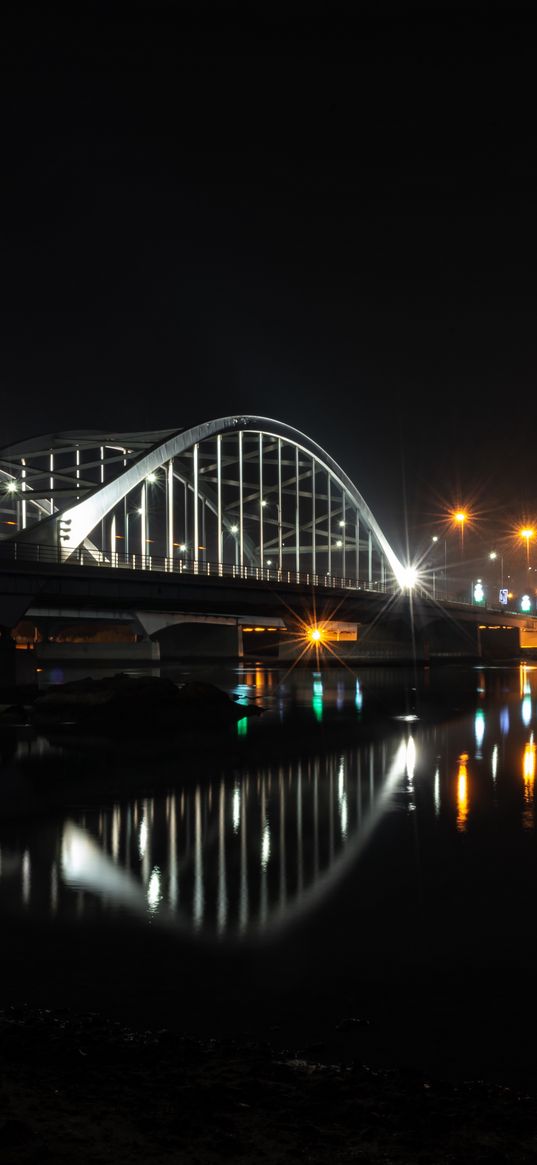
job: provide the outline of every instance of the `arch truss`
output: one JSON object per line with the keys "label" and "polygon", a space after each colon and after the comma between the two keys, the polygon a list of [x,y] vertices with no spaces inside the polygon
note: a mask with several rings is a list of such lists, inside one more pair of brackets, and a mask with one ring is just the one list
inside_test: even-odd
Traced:
{"label": "arch truss", "polygon": [[405,583],[405,571],[356,486],[325,451],[299,431],[267,417],[226,417],[188,429],[140,433],[67,432],[39,438],[0,450],[0,515],[3,535],[30,549],[59,555],[62,560],[97,561],[120,567],[173,570],[277,578],[286,575],[322,582],[326,579],[383,590]]}

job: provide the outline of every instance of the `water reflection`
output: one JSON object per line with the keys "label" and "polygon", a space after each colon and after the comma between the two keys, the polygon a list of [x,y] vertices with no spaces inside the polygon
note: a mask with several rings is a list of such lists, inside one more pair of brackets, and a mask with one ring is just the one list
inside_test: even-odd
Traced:
{"label": "water reflection", "polygon": [[492,780],[495,785],[497,777],[498,761],[498,746],[499,745],[495,744],[492,751],[491,762],[491,766]]}
{"label": "water reflection", "polygon": [[459,758],[459,763],[457,777],[457,831],[463,832],[467,829],[468,807],[468,771],[467,767],[468,757],[468,753],[463,753]]}
{"label": "water reflection", "polygon": [[536,749],[532,733],[524,748],[522,768],[524,788],[524,808],[522,818],[522,825],[524,830],[529,830],[533,829],[534,823],[534,815],[533,811],[534,799],[534,790],[536,759],[535,753]]}
{"label": "water reflection", "polygon": [[476,759],[481,759],[482,755],[482,746],[485,733],[485,715],[483,709],[479,708],[475,714],[474,729],[476,748]]}
{"label": "water reflection", "polygon": [[[367,738],[368,714],[376,702],[366,679],[334,679],[311,671],[301,678],[301,712],[313,726],[326,751],[309,751],[293,738],[292,756],[280,761],[277,750],[263,765],[264,749],[252,749],[258,726],[254,725],[245,744],[234,741],[236,752],[227,772],[212,768],[202,777],[192,757],[182,782],[173,769],[174,788],[155,796],[141,796],[103,804],[47,826],[38,826],[6,841],[0,834],[0,895],[9,908],[31,914],[93,918],[103,911],[123,910],[139,916],[145,925],[170,927],[221,943],[275,933],[312,909],[334,891],[360,858],[363,848],[381,822],[412,821],[435,833],[447,823],[452,836],[467,834],[466,846],[478,832],[470,828],[481,813],[513,814],[518,829],[534,830],[536,748],[531,727],[536,671],[527,667],[504,674],[485,672],[471,682],[471,701],[465,715],[446,724],[429,717],[405,713],[403,700],[389,709],[399,714]],[[17,763],[26,764],[34,756],[51,761],[51,746],[41,740],[20,742]],[[266,700],[274,715],[265,739],[269,740],[282,708],[289,708],[289,693],[271,685]],[[235,690],[240,699],[251,699],[253,686],[265,694],[258,669],[250,671]],[[334,711],[352,725],[353,739],[331,735]]]}
{"label": "water reflection", "polygon": [[[150,920],[208,936],[231,938],[264,932],[288,924],[329,892],[354,861],[382,816],[397,786],[413,779],[416,753],[413,737],[387,747],[385,742],[286,764],[275,772],[263,768],[213,783],[184,788],[160,798],[139,799],[65,821],[59,838],[50,839],[48,871],[44,870],[44,845],[39,842],[39,881],[33,905],[43,911],[94,915],[97,909],[127,909]],[[30,849],[23,850],[21,872],[22,899],[27,905],[33,896]],[[41,891],[44,884],[48,888],[45,902]]]}
{"label": "water reflection", "polygon": [[314,673],[312,700],[312,707],[317,720],[321,722],[323,715],[323,685],[320,673]]}

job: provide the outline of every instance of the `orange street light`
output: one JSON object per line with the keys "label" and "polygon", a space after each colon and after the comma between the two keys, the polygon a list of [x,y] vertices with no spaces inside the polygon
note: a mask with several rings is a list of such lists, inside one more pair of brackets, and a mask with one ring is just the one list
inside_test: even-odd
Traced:
{"label": "orange street light", "polygon": [[519,531],[520,536],[526,543],[527,563],[529,567],[529,546],[530,540],[534,538],[535,532],[533,528],[525,527]]}
{"label": "orange street light", "polygon": [[453,513],[453,520],[459,525],[461,537],[461,552],[464,544],[464,525],[468,518],[468,514],[464,510],[459,509]]}

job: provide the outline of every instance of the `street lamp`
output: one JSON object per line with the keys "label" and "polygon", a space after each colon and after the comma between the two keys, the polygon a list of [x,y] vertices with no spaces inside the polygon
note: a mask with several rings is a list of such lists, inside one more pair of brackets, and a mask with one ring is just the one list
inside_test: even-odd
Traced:
{"label": "street lamp", "polygon": [[464,525],[467,520],[468,516],[466,512],[460,509],[453,514],[453,518],[455,522],[459,525],[461,538],[461,553],[464,546]]}
{"label": "street lamp", "polygon": [[534,539],[535,533],[534,528],[525,527],[520,530],[520,536],[526,543],[527,564],[529,568],[529,546],[530,540]]}
{"label": "street lamp", "polygon": [[503,555],[498,555],[497,551],[491,551],[489,554],[489,560],[494,561],[500,558],[500,563],[501,587],[503,590],[504,581],[504,572]]}
{"label": "street lamp", "polygon": [[[447,541],[445,537],[443,540],[444,546],[444,598],[447,598]],[[436,573],[433,568],[433,597],[436,597]],[[440,540],[438,535],[432,535],[432,544],[437,545]]]}
{"label": "street lamp", "polygon": [[238,568],[239,561],[238,556],[238,541],[236,536],[238,532],[239,528],[237,524],[233,524],[230,528],[230,532],[234,535],[235,543],[235,567]]}
{"label": "street lamp", "polygon": [[277,539],[278,545],[277,549],[278,553],[278,570],[282,570],[282,534],[281,507],[279,501],[270,501],[266,499],[262,499],[260,503],[263,509],[270,505],[275,507],[277,516]]}

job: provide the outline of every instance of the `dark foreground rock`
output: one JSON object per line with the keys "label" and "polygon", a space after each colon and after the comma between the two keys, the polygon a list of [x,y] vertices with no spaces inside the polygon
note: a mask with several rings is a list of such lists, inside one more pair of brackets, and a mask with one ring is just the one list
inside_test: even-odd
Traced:
{"label": "dark foreground rock", "polygon": [[51,687],[34,701],[32,709],[32,720],[38,727],[63,726],[69,728],[96,726],[141,735],[164,730],[175,732],[225,728],[248,716],[260,715],[261,710],[256,704],[240,705],[226,693],[210,683],[191,682],[179,687],[167,678],[148,676],[135,677],[121,673],[102,679],[88,678]]}
{"label": "dark foreground rock", "polygon": [[277,1050],[268,1045],[206,1042],[178,1037],[167,1031],[133,1031],[93,1014],[52,1013],[24,1007],[0,1012],[0,1160],[12,1163],[63,1162],[114,1163],[148,1162],[208,1165],[222,1160],[267,1163],[304,1161],[313,1163],[382,1162],[396,1165],[509,1162],[518,1165],[535,1161],[537,1153],[537,1103],[535,1097],[506,1087],[471,1081],[458,1084],[423,1079],[418,1072],[373,1071],[363,1064],[325,1064],[297,1057],[292,1050]]}

